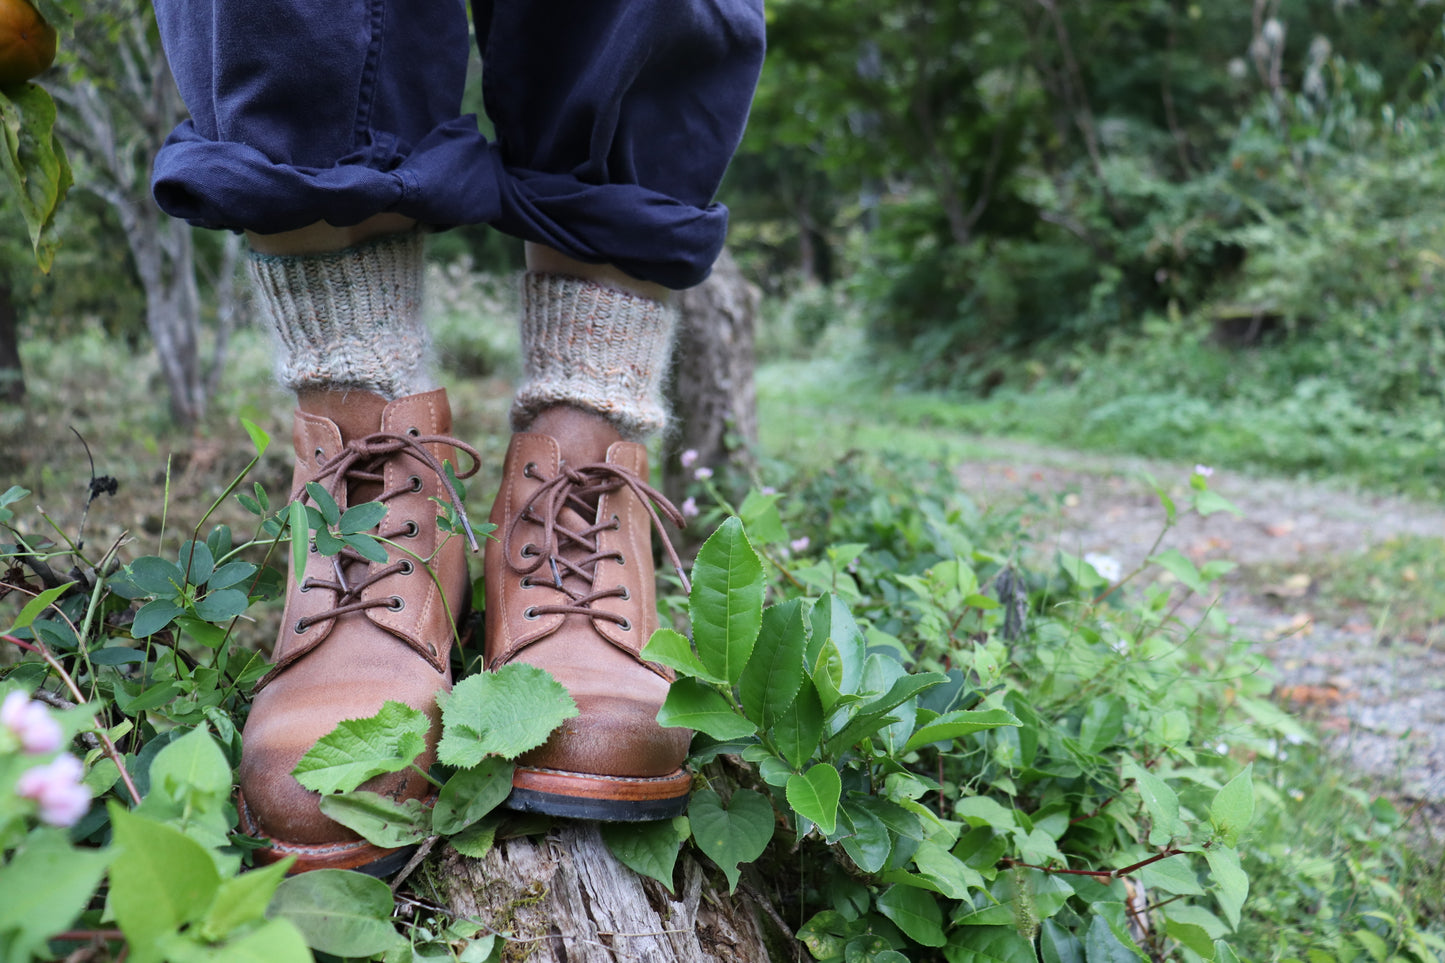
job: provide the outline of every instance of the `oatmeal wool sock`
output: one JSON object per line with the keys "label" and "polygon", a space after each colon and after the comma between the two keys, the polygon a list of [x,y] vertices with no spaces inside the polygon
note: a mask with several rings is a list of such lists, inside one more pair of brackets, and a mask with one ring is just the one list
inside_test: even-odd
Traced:
{"label": "oatmeal wool sock", "polygon": [[419,232],[391,235],[337,252],[291,256],[252,253],[249,262],[253,291],[278,343],[277,375],[282,385],[293,390],[318,387],[347,387],[375,392],[390,400],[432,388],[430,335],[422,318],[423,235]]}
{"label": "oatmeal wool sock", "polygon": [[528,273],[523,278],[521,327],[524,376],[510,415],[514,430],[523,431],[536,415],[549,406],[565,404],[596,412],[609,419],[629,439],[639,440],[665,429],[668,420],[661,387],[670,356],[676,315],[667,304],[582,279],[552,274]]}

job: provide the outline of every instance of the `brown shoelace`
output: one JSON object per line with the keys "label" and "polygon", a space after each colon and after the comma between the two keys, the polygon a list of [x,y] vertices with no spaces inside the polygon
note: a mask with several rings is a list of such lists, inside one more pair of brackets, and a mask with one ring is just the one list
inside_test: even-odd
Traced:
{"label": "brown shoelace", "polygon": [[[479,547],[463,504],[446,475],[443,464],[424,446],[441,443],[469,456],[473,465],[455,476],[460,480],[476,474],[480,467],[480,454],[475,448],[449,435],[422,435],[414,429],[405,433],[378,432],[347,442],[337,454],[322,462],[310,480],[324,485],[335,498],[354,484],[384,485],[384,465],[394,457],[411,457],[442,480],[443,485],[474,553]],[[393,574],[413,572],[416,562],[403,558],[385,565],[376,565],[349,546],[331,558],[335,581],[306,577],[298,588],[303,593],[319,587],[336,593],[337,604],[323,612],[298,619],[292,628],[299,637],[312,627],[350,613],[378,607],[397,608],[397,597],[368,599],[362,597],[368,587]],[[295,647],[276,662],[255,686],[255,693],[312,650],[322,641],[319,637]],[[382,504],[399,495],[422,491],[421,475],[412,473],[403,485],[381,491],[373,500]],[[416,536],[418,529],[416,520],[408,520],[398,526],[374,533],[378,539],[393,539]],[[411,640],[401,639],[429,661],[436,652],[427,653]],[[304,483],[291,497],[304,501],[308,498]]]}
{"label": "brown shoelace", "polygon": [[[592,607],[595,602],[608,597],[627,598],[626,587],[593,590],[596,563],[610,557],[626,564],[619,553],[599,550],[597,535],[606,530],[620,530],[620,520],[616,515],[576,530],[562,523],[562,513],[569,508],[582,519],[596,515],[598,501],[603,494],[627,489],[636,495],[646,509],[686,594],[691,589],[682,563],[663,526],[664,516],[678,528],[685,527],[685,517],[667,498],[627,468],[604,462],[564,468],[551,478],[543,478],[531,463],[524,467],[524,475],[543,482],[507,526],[502,546],[509,570],[531,584],[547,584],[565,593],[566,603],[530,606],[530,617],[555,614],[578,615],[614,622],[625,629],[630,627],[626,616]],[[522,523],[541,525],[541,543],[529,542],[514,554],[512,547]],[[532,559],[527,563],[516,563],[517,556]],[[583,589],[574,588],[568,581],[582,584]],[[546,565],[543,579],[536,578]]]}

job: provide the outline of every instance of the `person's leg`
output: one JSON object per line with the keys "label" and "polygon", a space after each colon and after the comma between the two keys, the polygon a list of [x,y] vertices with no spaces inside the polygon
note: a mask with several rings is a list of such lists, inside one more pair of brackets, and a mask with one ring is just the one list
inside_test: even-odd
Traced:
{"label": "person's leg", "polygon": [[[680,515],[649,487],[645,441],[667,426],[661,389],[674,331],[667,291],[701,281],[721,247],[727,212],[711,199],[742,130],[761,56],[761,9],[755,3],[621,2],[586,0],[580,3],[474,4],[486,67],[487,100],[507,172],[498,225],[529,240],[522,312],[523,381],[512,409],[513,436],[492,518],[500,530],[487,555],[487,665],[493,669],[518,661],[543,667],[566,686],[581,710],[517,767],[510,806],[562,815],[621,820],[665,818],[685,810],[691,778],[682,767],[691,733],[661,727],[654,721],[671,679],[667,671],[639,656],[657,623],[651,536],[658,512],[680,523]],[[548,22],[570,24],[562,36],[545,28]]]}
{"label": "person's leg", "polygon": [[[311,551],[302,572],[291,574],[281,632],[245,725],[238,802],[244,831],[272,840],[262,858],[297,857],[296,870],[327,867],[385,869],[397,858],[322,815],[317,797],[290,774],[301,756],[341,720],[372,716],[391,700],[425,713],[432,721],[432,737],[417,764],[429,767],[440,725],[436,694],[450,687],[450,654],[470,588],[464,545],[438,532],[432,498],[452,499],[441,461],[476,452],[452,438],[446,394],[433,388],[428,335],[421,316],[422,238],[415,221],[441,205],[436,191],[414,191],[446,166],[447,150],[422,149],[440,130],[455,133],[466,54],[465,13],[457,0],[417,3],[256,0],[244,3],[162,1],[157,4],[164,41],[193,119],[182,125],[156,159],[155,195],[164,209],[202,224],[246,231],[251,250],[249,269],[259,312],[276,337],[278,378],[296,394],[292,497],[308,498],[307,483],[320,483],[342,507],[376,499],[388,509],[373,533],[387,540],[385,561],[371,561],[349,548],[334,557]],[[399,800],[422,798],[432,789],[412,770],[375,778],[364,787]],[[473,128],[473,148],[488,150]]]}

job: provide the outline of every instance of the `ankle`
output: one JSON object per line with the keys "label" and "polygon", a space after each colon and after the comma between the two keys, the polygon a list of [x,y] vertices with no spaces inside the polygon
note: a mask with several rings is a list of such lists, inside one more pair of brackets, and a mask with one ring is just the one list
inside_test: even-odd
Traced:
{"label": "ankle", "polygon": [[527,427],[526,431],[551,436],[558,444],[564,465],[575,466],[606,461],[608,448],[614,443],[624,439],[622,434],[609,419],[598,413],[568,405],[552,405],[540,411]]}

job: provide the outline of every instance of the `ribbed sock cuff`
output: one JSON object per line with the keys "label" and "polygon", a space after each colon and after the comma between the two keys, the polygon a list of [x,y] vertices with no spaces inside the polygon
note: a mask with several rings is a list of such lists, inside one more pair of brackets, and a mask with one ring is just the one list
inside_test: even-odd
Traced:
{"label": "ribbed sock cuff", "polygon": [[277,378],[285,387],[295,390],[316,387],[348,387],[371,391],[392,400],[432,388],[430,337],[422,318],[423,236],[419,231],[388,236],[337,252],[292,256],[252,254],[248,262],[254,292],[278,343]]}
{"label": "ribbed sock cuff", "polygon": [[669,305],[611,287],[561,275],[528,273],[523,277],[521,330],[524,378],[511,411],[513,430],[524,431],[535,416],[547,407],[564,404],[602,414],[630,439],[639,440],[665,429],[668,417],[661,388],[670,356],[675,317]]}

